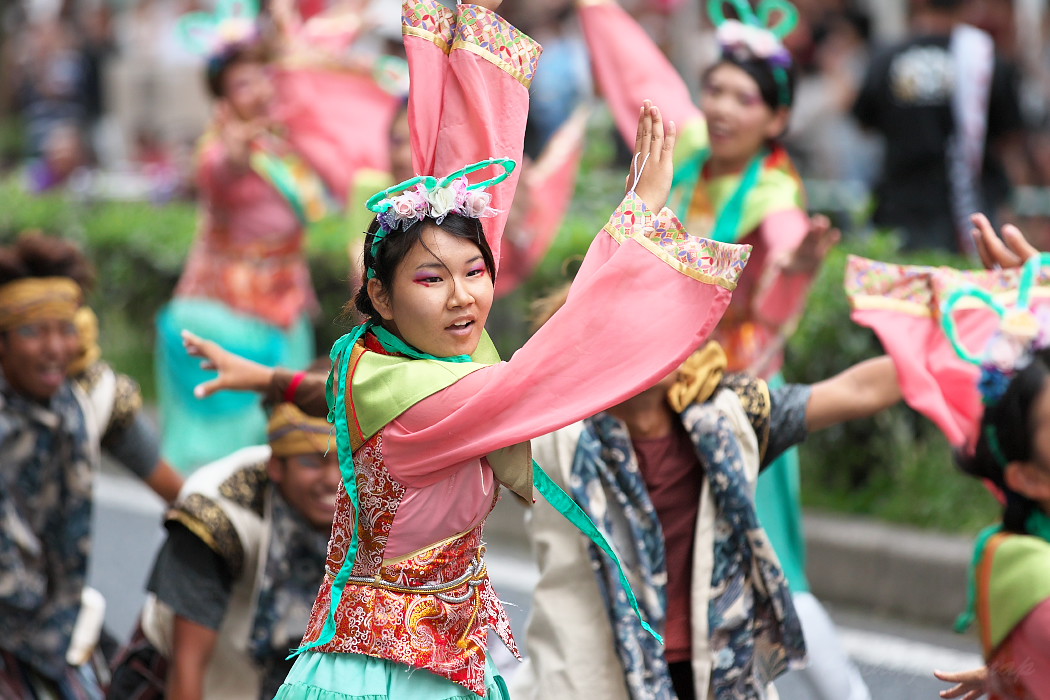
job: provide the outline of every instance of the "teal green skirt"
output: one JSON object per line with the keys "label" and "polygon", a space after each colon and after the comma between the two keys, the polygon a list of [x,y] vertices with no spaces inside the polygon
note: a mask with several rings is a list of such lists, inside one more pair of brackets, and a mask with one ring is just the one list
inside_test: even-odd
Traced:
{"label": "teal green skirt", "polygon": [[[298,656],[284,683],[278,692],[274,700],[474,700],[482,697],[459,685],[427,670],[413,668],[404,664],[360,654],[305,652]],[[486,668],[486,700],[510,700],[506,685],[489,657]]]}
{"label": "teal green skirt", "polygon": [[184,474],[190,473],[198,467],[224,457],[241,448],[266,443],[267,418],[258,395],[252,392],[220,392],[202,401],[193,395],[193,389],[199,384],[215,377],[216,372],[200,369],[200,359],[189,356],[182,345],[181,332],[184,328],[203,338],[214,341],[229,351],[265,365],[297,369],[306,367],[313,360],[314,348],[312,324],[303,316],[288,329],[282,329],[260,319],[240,313],[214,299],[177,298],[162,308],[157,318],[156,366],[158,398],[162,428],[161,454],[170,464]]}

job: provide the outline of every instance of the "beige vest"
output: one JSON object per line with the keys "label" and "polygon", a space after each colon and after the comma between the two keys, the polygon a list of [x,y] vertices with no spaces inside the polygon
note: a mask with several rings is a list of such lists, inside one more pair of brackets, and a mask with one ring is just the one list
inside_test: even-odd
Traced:
{"label": "beige vest", "polygon": [[[241,449],[228,457],[200,469],[188,478],[179,496],[181,502],[193,494],[202,494],[220,507],[233,527],[244,553],[242,573],[234,578],[232,594],[205,678],[204,700],[258,700],[261,690],[262,679],[259,670],[251,660],[248,647],[265,559],[270,533],[270,515],[271,501],[267,493],[264,509],[264,517],[220,494],[219,488],[231,475],[243,468],[268,461],[271,453],[269,446],[255,446]],[[147,638],[166,658],[171,656],[174,615],[171,608],[149,594],[142,615],[142,627]]]}
{"label": "beige vest", "polygon": [[[541,577],[535,589],[526,634],[526,661],[509,682],[513,700],[594,700],[629,700],[623,669],[616,651],[614,635],[591,562],[586,539],[537,493],[537,502],[525,517],[534,555]],[[706,478],[702,488],[695,534],[691,594],[692,616],[692,661],[694,681],[698,697],[713,700],[710,685],[712,662],[708,637],[707,610],[713,566],[715,506]],[[535,459],[555,481],[567,491],[569,475],[583,424],[578,422],[552,434],[532,440]],[[739,437],[749,481],[753,489],[759,473],[759,446],[752,426],[735,392],[723,388],[712,400],[724,412]],[[770,684],[766,699],[777,700],[777,693]],[[605,494],[596,489],[591,498],[599,501]]]}

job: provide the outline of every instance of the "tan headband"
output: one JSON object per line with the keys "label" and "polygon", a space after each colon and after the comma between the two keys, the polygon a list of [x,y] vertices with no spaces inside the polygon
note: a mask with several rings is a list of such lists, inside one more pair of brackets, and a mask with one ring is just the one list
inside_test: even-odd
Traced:
{"label": "tan headband", "polygon": [[[325,419],[308,416],[291,403],[282,403],[275,408],[268,423],[268,440],[274,457],[288,457],[307,454],[324,453],[329,449],[332,426]],[[334,440],[330,445],[334,449]]]}
{"label": "tan headband", "polygon": [[82,294],[80,286],[71,278],[63,277],[31,277],[16,280],[0,286],[0,330],[9,330],[25,325],[44,320],[59,320],[72,322],[81,303]]}

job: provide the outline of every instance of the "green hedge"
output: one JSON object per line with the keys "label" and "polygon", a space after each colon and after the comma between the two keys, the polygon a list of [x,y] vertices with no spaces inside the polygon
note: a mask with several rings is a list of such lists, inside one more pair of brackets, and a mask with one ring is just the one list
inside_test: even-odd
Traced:
{"label": "green hedge", "polygon": [[[153,315],[169,298],[195,233],[196,211],[192,204],[96,203],[77,201],[61,195],[34,197],[24,194],[15,179],[0,182],[0,240],[7,240],[29,228],[82,240],[98,266],[99,283],[92,300],[102,320],[103,347],[110,361],[141,381],[148,396],[152,395]],[[948,447],[934,426],[902,405],[867,420],[833,428],[812,436],[802,449],[804,503],[813,507],[856,513],[937,529],[969,531],[993,518],[997,509],[981,486],[955,472]],[[872,333],[852,323],[841,285],[847,253],[903,262],[964,265],[966,261],[934,255],[904,257],[897,252],[897,242],[888,235],[847,238],[829,258],[815,285],[803,320],[788,346],[784,374],[788,381],[811,383],[825,378],[881,351]],[[612,160],[611,139],[591,139],[573,207],[552,250],[525,287],[497,304],[490,330],[505,357],[525,340],[528,301],[564,281],[622,194],[623,176],[605,165]],[[347,329],[337,316],[351,289],[347,280],[346,233],[336,221],[311,231],[308,246],[313,276],[322,307],[317,326],[318,348],[323,349]]]}

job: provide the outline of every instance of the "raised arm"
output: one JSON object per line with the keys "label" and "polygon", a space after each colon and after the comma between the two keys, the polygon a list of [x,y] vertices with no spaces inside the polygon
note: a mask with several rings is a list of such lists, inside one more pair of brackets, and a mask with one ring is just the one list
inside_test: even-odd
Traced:
{"label": "raised arm", "polygon": [[703,120],[702,114],[693,101],[688,88],[674,67],[641,26],[612,0],[578,0],[580,24],[588,47],[597,84],[611,110],[624,141],[630,145],[634,136],[638,105],[648,99],[660,105],[668,120],[675,121],[682,130],[692,130],[694,122]]}
{"label": "raised arm", "polygon": [[814,384],[807,405],[806,422],[808,431],[816,431],[847,421],[871,416],[891,406],[901,400],[902,396],[894,363],[888,355],[861,362],[830,378]]}

